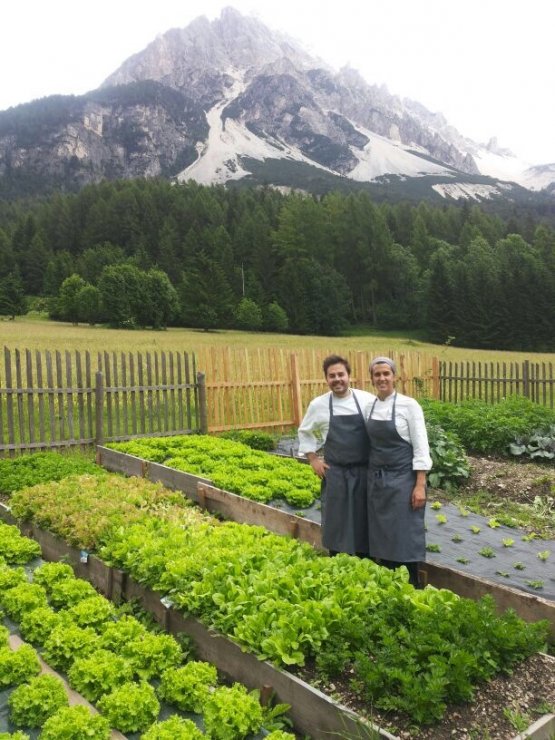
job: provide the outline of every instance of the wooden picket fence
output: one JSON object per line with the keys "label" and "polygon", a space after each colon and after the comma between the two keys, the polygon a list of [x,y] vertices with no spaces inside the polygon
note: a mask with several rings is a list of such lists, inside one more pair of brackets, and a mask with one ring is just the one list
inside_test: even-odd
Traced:
{"label": "wooden picket fence", "polygon": [[541,405],[555,409],[555,380],[553,363],[537,363],[527,360],[520,363],[514,362],[483,362],[447,362],[443,361],[439,363],[439,399],[457,403],[466,399],[479,399],[487,403],[495,403],[509,396],[523,396]]}
{"label": "wooden picket fence", "polygon": [[[32,450],[99,443],[136,437],[223,431],[238,428],[264,429],[281,433],[297,427],[311,399],[327,390],[322,368],[322,359],[336,350],[257,348],[210,347],[194,352],[98,353],[94,358],[89,352],[10,350],[5,347],[0,370],[0,455]],[[416,352],[399,353],[384,348],[383,353],[397,362],[399,391],[417,398],[425,397],[457,402],[471,397],[492,403],[510,395],[523,395],[543,405],[555,408],[553,363],[454,363]],[[372,391],[367,365],[377,352],[338,350],[349,361],[352,369],[351,381],[354,387]]]}
{"label": "wooden picket fence", "polygon": [[[196,353],[198,365],[205,371],[208,403],[208,426],[211,431],[222,431],[239,427],[284,431],[298,426],[311,398],[328,390],[322,368],[322,361],[327,354],[338,353],[350,361],[352,386],[371,391],[368,367],[376,352],[304,349],[293,351],[276,348],[213,348]],[[398,387],[401,392],[418,397],[424,396],[439,397],[437,359],[416,352],[400,353],[385,349],[383,353],[397,361],[399,381]]]}
{"label": "wooden picket fence", "polygon": [[196,361],[193,354],[176,352],[142,353],[99,353],[93,358],[89,352],[49,351],[11,351],[5,347],[0,377],[0,454],[14,454],[18,452],[72,446],[83,446],[134,437],[193,433],[206,430],[206,403],[203,375],[196,373]]}

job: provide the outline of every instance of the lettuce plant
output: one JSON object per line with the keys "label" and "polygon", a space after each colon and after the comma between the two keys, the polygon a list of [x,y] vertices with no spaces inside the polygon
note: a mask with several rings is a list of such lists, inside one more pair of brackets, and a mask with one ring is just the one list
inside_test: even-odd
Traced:
{"label": "lettuce plant", "polygon": [[0,732],[0,740],[30,740],[29,735],[21,731],[17,731],[13,733],[7,732]]}
{"label": "lettuce plant", "polygon": [[144,636],[147,632],[146,628],[134,617],[129,615],[125,615],[114,622],[109,622],[101,626],[101,632],[99,642],[101,647],[116,653],[121,652],[124,646],[138,638]]}
{"label": "lettuce plant", "polygon": [[126,682],[108,694],[104,695],[98,702],[98,708],[106,717],[110,726],[124,733],[138,732],[147,729],[156,719],[161,709],[153,687],[144,681],[140,683]]}
{"label": "lettuce plant", "polygon": [[48,594],[51,593],[53,584],[66,579],[75,579],[75,575],[73,569],[69,564],[60,562],[46,562],[35,569],[33,573],[33,582],[43,586]]}
{"label": "lettuce plant", "polygon": [[50,606],[41,606],[29,611],[23,615],[19,626],[22,636],[28,641],[42,646],[54,628],[63,624],[70,624],[71,621],[67,613],[55,612]]}
{"label": "lettuce plant", "polygon": [[69,608],[77,604],[81,601],[97,595],[97,592],[91,584],[84,580],[75,578],[73,579],[68,578],[55,581],[51,586],[49,599],[52,606],[56,608]]}
{"label": "lettuce plant", "polygon": [[168,634],[154,634],[147,631],[144,635],[126,644],[122,649],[122,655],[128,660],[137,676],[145,680],[158,676],[166,669],[179,665],[182,659],[182,650],[175,638]]}
{"label": "lettuce plant", "polygon": [[214,740],[240,740],[252,733],[256,733],[261,730],[263,721],[263,711],[259,701],[258,691],[249,692],[243,685],[235,683],[232,687],[220,687],[213,692],[205,705],[204,718],[207,734]]}
{"label": "lettuce plant", "polygon": [[82,705],[75,705],[70,707],[63,707],[47,719],[43,726],[40,737],[41,740],[60,740],[64,738],[75,740],[108,740],[111,736],[111,730],[107,720],[99,714],[92,713],[90,709]]}
{"label": "lettuce plant", "polygon": [[22,565],[41,555],[41,549],[37,542],[31,539],[23,537],[18,528],[14,525],[10,525],[0,522],[0,555],[8,564],[12,565],[17,564]]}
{"label": "lettuce plant", "polygon": [[11,567],[4,562],[0,564],[0,593],[12,588],[21,583],[27,583],[27,577],[23,568],[21,567]]}
{"label": "lettuce plant", "polygon": [[16,458],[0,460],[0,492],[8,493],[52,480],[59,480],[70,475],[85,473],[100,475],[105,474],[105,471],[84,456],[74,454],[70,455],[53,452],[46,452],[26,455]]}
{"label": "lettuce plant", "polygon": [[72,624],[64,624],[54,628],[44,643],[43,657],[54,668],[66,671],[77,658],[87,656],[97,650],[99,645],[99,637],[91,627],[82,628]]}
{"label": "lettuce plant", "polygon": [[211,689],[216,686],[218,681],[216,668],[211,664],[200,661],[192,661],[181,667],[168,669],[164,671],[158,693],[160,697],[180,710],[186,712],[202,713],[204,705],[209,697]]}
{"label": "lettuce plant", "polygon": [[9,616],[16,621],[20,621],[23,615],[28,611],[47,604],[46,592],[42,586],[25,582],[18,585],[0,594],[0,602]]}
{"label": "lettuce plant", "polygon": [[141,740],[201,740],[206,737],[191,720],[180,717],[176,715],[173,715],[165,721],[156,722],[141,736]]}
{"label": "lettuce plant", "polygon": [[96,702],[103,695],[109,693],[123,683],[131,681],[133,677],[133,670],[131,666],[124,658],[109,651],[100,649],[88,656],[76,659],[68,672],[68,678],[71,686],[91,702]]}
{"label": "lettuce plant", "polygon": [[48,718],[61,708],[68,705],[68,698],[63,684],[60,679],[48,674],[42,674],[31,679],[28,683],[20,685],[13,691],[8,700],[9,708],[9,718],[16,727],[27,727],[32,728],[42,726]]}
{"label": "lettuce plant", "polygon": [[6,647],[0,648],[0,687],[14,685],[22,683],[40,672],[40,664],[38,656],[35,650],[30,645],[23,645],[16,650]]}
{"label": "lettuce plant", "polygon": [[89,626],[98,630],[98,627],[114,617],[115,611],[114,605],[107,599],[99,594],[84,599],[68,609],[68,614],[71,618],[78,626],[83,627]]}

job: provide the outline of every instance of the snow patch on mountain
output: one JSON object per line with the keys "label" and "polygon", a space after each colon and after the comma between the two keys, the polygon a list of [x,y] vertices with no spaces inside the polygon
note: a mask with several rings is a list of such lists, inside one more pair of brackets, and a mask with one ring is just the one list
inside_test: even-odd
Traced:
{"label": "snow patch on mountain", "polygon": [[222,184],[230,180],[238,180],[250,174],[241,164],[241,157],[248,157],[262,161],[266,159],[288,159],[304,162],[329,172],[333,171],[304,156],[298,148],[286,144],[269,134],[262,138],[252,133],[245,125],[231,118],[222,119],[222,111],[230,102],[244,91],[246,84],[242,75],[237,69],[230,69],[226,72],[236,80],[227,90],[224,100],[215,105],[206,115],[209,126],[209,134],[206,142],[197,142],[198,159],[177,175],[180,182],[192,179],[201,184]]}
{"label": "snow patch on mountain", "polygon": [[351,150],[360,162],[349,173],[349,178],[358,181],[371,181],[383,175],[391,174],[415,177],[433,174],[452,175],[452,170],[437,163],[429,161],[416,155],[403,146],[359,126],[354,127],[367,137],[370,142],[361,150],[351,146]]}
{"label": "snow patch on mountain", "polygon": [[432,185],[432,189],[444,198],[451,198],[455,200],[464,199],[470,199],[478,201],[502,195],[502,191],[510,191],[513,187],[508,183],[500,183],[494,185],[462,183],[448,183]]}

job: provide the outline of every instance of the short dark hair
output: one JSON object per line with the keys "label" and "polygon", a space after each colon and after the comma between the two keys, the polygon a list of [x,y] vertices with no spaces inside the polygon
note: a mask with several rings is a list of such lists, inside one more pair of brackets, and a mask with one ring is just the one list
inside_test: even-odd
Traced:
{"label": "short dark hair", "polygon": [[350,364],[348,360],[338,355],[329,355],[324,359],[323,364],[323,370],[326,377],[329,366],[336,364],[343,364],[346,370],[348,375],[351,375],[351,368]]}

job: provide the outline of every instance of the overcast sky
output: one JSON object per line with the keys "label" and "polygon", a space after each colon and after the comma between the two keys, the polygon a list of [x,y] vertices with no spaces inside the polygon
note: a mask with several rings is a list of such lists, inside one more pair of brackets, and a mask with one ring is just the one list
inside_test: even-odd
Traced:
{"label": "overcast sky", "polygon": [[555,162],[555,63],[554,59],[555,5],[549,0],[401,0],[333,0],[236,0],[229,2],[206,0],[97,0],[87,3],[65,0],[9,0],[3,4],[0,32],[0,110],[50,94],[80,94],[95,88],[127,58],[142,49],[159,34],[175,27],[182,28],[200,14],[213,20],[227,4],[259,18],[271,28],[288,33],[302,43],[305,48],[337,69],[347,64],[359,70],[368,83],[385,84],[391,93],[417,100],[435,113],[439,111],[464,135],[483,143],[496,136],[499,144],[532,164]]}

